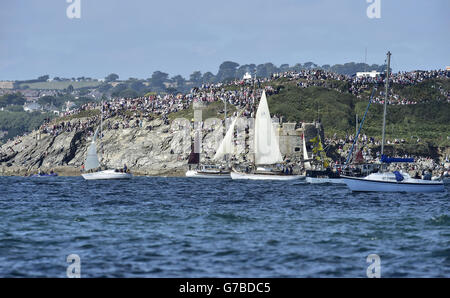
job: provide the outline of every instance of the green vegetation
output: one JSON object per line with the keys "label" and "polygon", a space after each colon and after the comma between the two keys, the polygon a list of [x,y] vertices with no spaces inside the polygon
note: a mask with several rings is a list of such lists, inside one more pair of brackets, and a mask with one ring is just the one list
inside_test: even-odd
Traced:
{"label": "green vegetation", "polygon": [[10,105],[18,105],[22,106],[25,102],[25,100],[22,95],[22,94],[18,92],[16,93],[10,94],[6,94],[2,96],[0,96],[0,107],[6,107]]}
{"label": "green vegetation", "polygon": [[75,90],[76,89],[88,87],[95,87],[99,86],[102,82],[94,81],[44,81],[44,82],[22,83],[18,84],[20,88],[24,88],[24,86],[28,86],[28,89],[51,89],[62,90],[67,89],[71,84]]}
{"label": "green vegetation", "polygon": [[[272,114],[285,116],[284,121],[310,122],[321,118],[327,136],[332,136],[335,132],[339,137],[348,134],[355,134],[356,119],[355,114],[362,119],[368,103],[369,95],[366,100],[361,100],[350,94],[319,87],[300,88],[288,84],[285,88],[280,88],[280,93],[268,98],[269,107]],[[422,141],[441,146],[450,146],[448,138],[449,134],[450,112],[450,104],[436,101],[413,105],[389,105],[387,109],[387,116],[386,137],[391,140],[404,138],[406,142],[416,143],[418,138]],[[371,104],[362,132],[370,137],[381,138],[383,106],[379,104]],[[415,90],[416,85],[403,88],[406,94]],[[432,90],[427,93],[422,92],[424,97],[435,92]]]}
{"label": "green vegetation", "polygon": [[[206,106],[202,111],[202,119],[205,120],[211,118],[215,118],[224,119],[224,106],[223,102],[213,102],[206,105]],[[184,118],[189,120],[189,121],[193,119],[194,117],[193,105],[188,109],[169,114],[169,120],[173,120],[177,118]],[[236,111],[236,107],[232,105],[227,105],[227,116]]]}
{"label": "green vegetation", "polygon": [[24,112],[20,112],[0,111],[0,131],[8,131],[8,133],[1,138],[0,142],[4,142],[8,139],[13,138],[18,135],[22,135],[40,127],[41,124],[47,119],[54,119],[55,115],[48,113],[42,113],[36,112],[30,113]]}

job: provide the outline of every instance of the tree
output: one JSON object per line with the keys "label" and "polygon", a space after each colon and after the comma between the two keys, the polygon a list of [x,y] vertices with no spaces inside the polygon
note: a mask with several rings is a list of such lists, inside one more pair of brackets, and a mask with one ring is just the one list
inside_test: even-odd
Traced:
{"label": "tree", "polygon": [[216,79],[219,82],[236,78],[236,71],[239,64],[231,61],[225,61],[219,66],[219,70]]}
{"label": "tree", "polygon": [[272,75],[274,73],[278,72],[278,69],[274,64],[270,63],[267,63],[263,64],[257,65],[256,72],[257,77],[268,77]]}
{"label": "tree", "polygon": [[[178,91],[179,90],[183,90],[185,87],[186,80],[180,75],[177,75],[172,78],[172,81],[176,83]],[[201,75],[200,78],[201,80]]]}
{"label": "tree", "polygon": [[204,83],[213,83],[215,81],[215,77],[211,72],[207,72],[203,74],[202,81]]}
{"label": "tree", "polygon": [[201,83],[202,79],[202,75],[200,71],[194,71],[190,76],[190,81],[194,83],[194,85],[199,85]]}
{"label": "tree", "polygon": [[172,87],[168,87],[167,89],[166,87],[166,92],[170,94],[174,94],[178,93],[177,89]]}
{"label": "tree", "polygon": [[129,87],[125,84],[122,83],[117,85],[111,89],[111,95],[114,96],[120,96],[120,92],[121,92],[127,89]]}
{"label": "tree", "polygon": [[147,86],[144,85],[143,82],[136,80],[135,81],[131,81],[133,82],[129,84],[129,88],[133,90],[134,90],[139,93],[140,92],[146,88]]}
{"label": "tree", "polygon": [[304,64],[304,68],[308,69],[312,69],[317,67],[317,64],[316,64],[312,62],[307,62],[305,63]]}
{"label": "tree", "polygon": [[70,84],[67,88],[67,92],[72,93],[74,90],[74,88],[72,84]]}
{"label": "tree", "polygon": [[105,77],[105,82],[113,82],[119,79],[119,76],[117,74],[113,73],[109,74],[109,75]]}
{"label": "tree", "polygon": [[17,92],[17,93],[10,94],[6,94],[2,96],[0,96],[0,107],[5,107],[9,105],[23,105],[26,101],[24,97],[23,97],[21,93]]}
{"label": "tree", "polygon": [[281,64],[279,68],[280,72],[285,72],[289,70],[289,64]]}
{"label": "tree", "polygon": [[240,79],[242,79],[245,73],[249,72],[252,76],[253,78],[256,67],[256,65],[254,64],[245,64],[247,65],[242,65],[237,69],[236,73],[236,77]]}
{"label": "tree", "polygon": [[42,106],[55,105],[56,101],[57,101],[55,97],[53,96],[43,96],[38,99],[38,103]]}
{"label": "tree", "polygon": [[164,91],[165,87],[164,82],[167,82],[168,80],[168,74],[160,71],[155,71],[152,75],[151,80],[150,78],[151,87],[154,88],[159,89],[163,89]]}
{"label": "tree", "polygon": [[38,81],[47,81],[49,79],[49,75],[45,75],[38,77]]}

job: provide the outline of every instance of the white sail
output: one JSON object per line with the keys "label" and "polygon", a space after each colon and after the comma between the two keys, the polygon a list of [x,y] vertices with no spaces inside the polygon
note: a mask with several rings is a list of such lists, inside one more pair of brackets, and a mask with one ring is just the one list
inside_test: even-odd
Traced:
{"label": "white sail", "polygon": [[98,130],[98,128],[97,128],[92,141],[88,149],[86,158],[85,163],[85,170],[88,171],[88,170],[98,168],[100,165],[97,153],[96,142]]}
{"label": "white sail", "polygon": [[306,140],[304,134],[303,135],[303,141],[302,139],[303,143],[303,157],[305,162],[304,163],[305,169],[311,169],[311,165],[309,161],[306,160],[309,160],[308,153],[307,154]]}
{"label": "white sail", "polygon": [[281,163],[283,160],[280,150],[274,127],[273,127],[267,102],[265,91],[263,91],[259,105],[257,111],[255,121],[255,135],[254,139],[255,145],[255,165],[268,165],[272,164]]}
{"label": "white sail", "polygon": [[213,158],[215,161],[222,159],[224,155],[229,154],[234,154],[234,145],[233,140],[234,130],[235,126],[240,114],[233,120],[233,121],[226,134],[224,138],[220,144]]}

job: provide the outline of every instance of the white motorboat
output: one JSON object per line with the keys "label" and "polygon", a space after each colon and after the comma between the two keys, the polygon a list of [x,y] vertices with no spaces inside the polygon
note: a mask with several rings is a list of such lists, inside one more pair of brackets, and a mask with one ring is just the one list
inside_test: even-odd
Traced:
{"label": "white motorboat", "polygon": [[263,91],[259,105],[256,113],[255,122],[254,145],[254,164],[256,169],[251,171],[240,171],[233,169],[231,173],[231,179],[258,180],[291,180],[304,179],[305,176],[301,175],[296,175],[284,173],[278,169],[276,165],[283,163],[283,159],[280,150],[275,130],[272,124],[265,91]]}
{"label": "white motorboat", "polygon": [[357,177],[341,176],[341,178],[352,191],[359,192],[437,192],[444,191],[444,185],[442,180],[427,180],[411,178],[409,174],[401,172],[388,172],[384,173],[374,173],[364,177]]}

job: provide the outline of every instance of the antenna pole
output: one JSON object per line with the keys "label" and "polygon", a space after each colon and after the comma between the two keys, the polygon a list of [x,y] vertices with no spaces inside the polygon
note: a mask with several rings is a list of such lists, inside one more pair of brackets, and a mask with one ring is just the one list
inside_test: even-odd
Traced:
{"label": "antenna pole", "polygon": [[386,73],[385,92],[385,96],[383,114],[383,121],[382,138],[381,155],[385,154],[384,153],[385,136],[386,122],[387,100],[388,101],[389,82],[390,72],[390,60],[391,54],[388,50],[387,57],[387,68]]}

